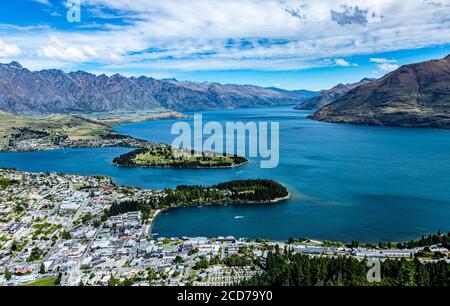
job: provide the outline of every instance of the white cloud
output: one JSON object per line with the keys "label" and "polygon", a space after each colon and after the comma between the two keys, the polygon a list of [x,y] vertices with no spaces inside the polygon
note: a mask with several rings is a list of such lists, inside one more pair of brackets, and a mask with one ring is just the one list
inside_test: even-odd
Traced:
{"label": "white cloud", "polygon": [[18,56],[21,52],[18,46],[14,44],[9,44],[5,43],[0,37],[0,58],[10,58]]}
{"label": "white cloud", "polygon": [[398,61],[394,59],[378,58],[371,58],[370,61],[377,64],[378,69],[384,72],[390,72],[395,70],[399,68],[399,64],[398,66],[397,63]]}
{"label": "white cloud", "polygon": [[39,56],[71,62],[80,62],[96,60],[105,61],[115,61],[119,60],[123,51],[119,50],[113,50],[86,43],[82,45],[79,43],[73,43],[67,42],[55,36],[51,36],[49,43],[41,48],[38,52]]}
{"label": "white cloud", "polygon": [[30,0],[30,1],[39,3],[45,5],[50,6],[52,5],[50,1],[48,0]]}
{"label": "white cloud", "polygon": [[336,59],[335,62],[336,66],[347,67],[354,66],[358,66],[357,64],[353,63],[351,63],[343,59]]}
{"label": "white cloud", "polygon": [[[243,69],[278,70],[300,69],[322,66],[347,66],[355,65],[343,59],[351,56],[447,44],[450,42],[450,0],[440,0],[441,6],[432,5],[422,0],[343,0],[327,1],[291,0],[145,0],[83,0],[82,16],[94,15],[98,17],[95,24],[83,23],[75,25],[68,30],[49,29],[23,30],[17,29],[12,33],[0,27],[0,34],[8,35],[8,39],[26,53],[27,58],[59,61],[63,66],[69,62],[99,62],[108,67],[146,67],[153,69],[189,71],[194,70]],[[389,70],[397,66],[395,62],[377,63],[380,69]],[[111,18],[117,19],[124,18],[123,25],[111,24]]]}
{"label": "white cloud", "polygon": [[394,59],[378,58],[370,58],[370,61],[376,63],[380,64],[391,63],[396,63],[397,61],[398,60]]}
{"label": "white cloud", "polygon": [[395,70],[399,68],[399,66],[394,64],[382,64],[378,65],[378,68],[383,71],[388,72],[394,71]]}

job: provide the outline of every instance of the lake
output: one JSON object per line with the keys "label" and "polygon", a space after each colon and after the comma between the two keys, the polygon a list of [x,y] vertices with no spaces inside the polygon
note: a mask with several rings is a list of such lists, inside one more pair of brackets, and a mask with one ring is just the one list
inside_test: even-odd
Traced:
{"label": "lake", "polygon": [[[280,165],[274,169],[261,169],[259,159],[251,159],[247,165],[232,169],[153,169],[119,168],[112,165],[112,158],[131,150],[124,148],[74,149],[26,153],[0,153],[0,167],[10,167],[33,172],[51,171],[91,175],[110,175],[118,184],[148,188],[173,187],[182,184],[199,184],[208,185],[235,179],[264,178],[274,179],[285,185],[293,195],[292,200],[273,205],[230,206],[174,209],[159,215],[152,230],[162,236],[217,236],[232,235],[236,237],[263,238],[282,240],[292,237],[305,237],[345,241],[355,240],[371,242],[386,241],[400,241],[417,238],[422,235],[450,229],[450,131],[444,130],[395,128],[342,125],[318,122],[307,119],[308,112],[293,110],[289,107],[276,107],[202,112],[204,121],[276,121],[280,123]],[[117,132],[153,141],[171,143],[175,136],[169,134],[174,120],[133,123],[116,127]]]}

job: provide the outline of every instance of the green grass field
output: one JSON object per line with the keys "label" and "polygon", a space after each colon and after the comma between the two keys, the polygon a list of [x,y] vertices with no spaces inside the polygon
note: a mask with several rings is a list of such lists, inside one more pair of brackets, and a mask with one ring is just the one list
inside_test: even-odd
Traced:
{"label": "green grass field", "polygon": [[33,287],[50,287],[55,286],[55,284],[56,278],[52,277],[53,278],[47,278],[38,280],[32,283],[26,284],[22,286]]}

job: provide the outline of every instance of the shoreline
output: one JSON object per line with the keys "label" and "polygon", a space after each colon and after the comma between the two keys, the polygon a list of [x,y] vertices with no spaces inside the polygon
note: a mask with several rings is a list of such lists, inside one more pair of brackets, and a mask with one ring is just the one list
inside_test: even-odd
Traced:
{"label": "shoreline", "polygon": [[[139,148],[129,153],[123,154],[113,159],[113,165],[117,167],[132,168],[149,168],[172,169],[231,169],[242,166],[250,162],[247,158],[240,156],[210,151],[198,152],[188,148],[173,148],[170,144],[161,143]],[[147,159],[149,156],[152,161],[138,160],[143,158]]]}
{"label": "shoreline", "polygon": [[[148,236],[152,236],[148,233],[150,233],[157,217],[161,214],[168,211],[177,209],[190,208],[216,207],[223,207],[237,205],[245,206],[248,205],[268,205],[280,203],[292,199],[292,194],[290,193],[285,197],[281,198],[277,198],[273,200],[264,202],[256,202],[252,201],[239,203],[219,204],[208,204],[188,206],[183,206],[173,207],[162,209],[156,210],[152,218],[148,219],[150,223],[146,225],[147,227],[146,232]],[[276,240],[264,239],[270,241],[274,241]],[[319,240],[310,240],[315,241],[319,242]]]}
{"label": "shoreline", "polygon": [[122,145],[118,144],[120,145],[90,146],[66,146],[52,147],[36,149],[20,150],[4,150],[0,149],[0,153],[25,153],[44,152],[48,152],[60,150],[81,149],[90,149],[115,148],[119,148],[136,149],[136,146],[124,145]]}
{"label": "shoreline", "polygon": [[[292,194],[290,192],[289,195],[283,198],[278,198],[271,201],[260,203],[249,202],[241,203],[217,204],[208,204],[188,206],[171,207],[162,209],[155,210],[152,218],[147,219],[148,225],[147,223],[143,224],[145,231],[147,237],[152,236],[152,229],[156,220],[162,213],[177,209],[194,208],[200,208],[209,206],[212,207],[224,207],[236,205],[242,206],[253,205],[255,206],[260,205],[270,205],[283,202],[292,198]],[[58,172],[36,172],[0,167],[0,171],[18,171],[18,172],[39,174],[50,173],[60,175],[69,175],[91,177],[96,177],[92,175],[84,175],[70,174]],[[248,239],[251,241],[255,241],[259,239],[272,243],[287,243],[288,237],[285,240],[260,237],[249,238],[245,237],[234,238],[239,239]],[[327,238],[308,238],[309,241],[314,244],[327,242],[326,241],[343,243],[345,244],[350,243],[350,241],[344,242]],[[395,243],[405,243],[409,241],[413,241],[417,239],[417,237],[404,240],[392,240],[382,241],[380,242]],[[375,244],[381,241],[358,241],[362,244]],[[157,236],[164,238],[175,238],[175,236],[162,236],[157,233]],[[435,232],[427,233],[422,233],[422,236],[433,235]],[[112,179],[110,176],[101,176],[100,177]],[[190,238],[201,237],[199,236],[185,236]],[[211,236],[205,236],[209,238],[216,238]],[[177,236],[176,238],[181,238]]]}
{"label": "shoreline", "polygon": [[292,195],[289,191],[288,194],[286,197],[281,198],[277,198],[273,200],[270,201],[270,203],[277,203],[287,201],[291,199],[292,199]]}
{"label": "shoreline", "polygon": [[[157,216],[155,216],[155,217],[152,221],[152,227],[153,225],[156,221],[156,217],[159,216],[160,213],[159,212]],[[65,149],[72,149],[70,148],[62,148]],[[90,149],[92,148],[87,148]]]}
{"label": "shoreline", "polygon": [[113,162],[114,167],[125,168],[142,168],[167,169],[231,169],[243,166],[249,163],[249,161],[246,161],[246,162],[229,166],[224,166],[210,167],[202,166],[188,167],[182,166],[178,167],[174,166],[148,166],[128,165],[120,165],[118,164]]}
{"label": "shoreline", "polygon": [[146,221],[150,224],[146,224],[146,228],[145,233],[147,237],[150,236],[152,236],[151,231],[152,233],[152,228],[155,221],[159,214],[167,210],[159,209],[155,211],[152,218],[150,218]]}

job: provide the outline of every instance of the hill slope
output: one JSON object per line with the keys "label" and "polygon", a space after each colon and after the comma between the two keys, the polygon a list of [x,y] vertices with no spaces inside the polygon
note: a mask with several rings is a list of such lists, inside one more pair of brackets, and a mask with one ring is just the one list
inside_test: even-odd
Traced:
{"label": "hill slope", "polygon": [[299,103],[309,97],[298,92],[280,91],[248,85],[225,85],[214,83],[181,82],[174,80],[158,80],[146,77],[128,78],[118,74],[109,77],[105,75],[98,76],[81,71],[68,73],[58,70],[45,70],[33,72],[23,67],[15,61],[9,64],[0,64],[0,110],[16,114],[31,113],[62,113],[85,112],[103,112],[117,110],[147,110],[162,109],[182,111],[191,110],[234,108],[243,107],[283,105]]}
{"label": "hill slope", "polygon": [[353,89],[361,85],[376,80],[374,79],[364,78],[360,82],[349,84],[339,84],[329,90],[323,92],[319,95],[311,98],[294,108],[300,110],[316,110],[321,108],[331,103],[340,98]]}
{"label": "hill slope", "polygon": [[450,55],[440,60],[435,60],[403,66],[380,79],[353,89],[344,96],[309,117],[313,119],[330,122],[343,123],[413,127],[450,128]]}

